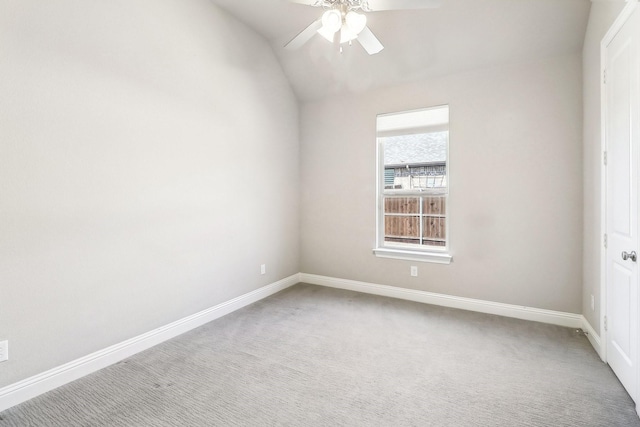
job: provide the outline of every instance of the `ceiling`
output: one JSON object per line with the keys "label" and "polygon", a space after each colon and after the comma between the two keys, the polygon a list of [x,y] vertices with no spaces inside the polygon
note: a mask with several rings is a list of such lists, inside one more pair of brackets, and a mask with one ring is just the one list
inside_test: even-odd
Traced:
{"label": "ceiling", "polygon": [[590,0],[442,0],[441,8],[404,11],[388,11],[368,13],[368,26],[386,48],[381,52],[369,57],[358,43],[345,47],[342,54],[330,43],[318,36],[296,51],[284,50],[283,46],[322,14],[322,9],[293,3],[286,0],[212,0],[269,41],[299,99],[308,101],[346,92],[362,92],[370,89],[499,65],[526,62],[548,57],[580,52],[588,20]]}

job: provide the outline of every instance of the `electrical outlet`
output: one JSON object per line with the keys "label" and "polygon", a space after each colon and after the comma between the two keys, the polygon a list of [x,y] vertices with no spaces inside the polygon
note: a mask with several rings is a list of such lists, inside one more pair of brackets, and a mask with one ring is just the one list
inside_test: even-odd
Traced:
{"label": "electrical outlet", "polygon": [[412,277],[417,277],[418,275],[418,270],[417,266],[411,266],[410,269],[410,273]]}
{"label": "electrical outlet", "polygon": [[6,341],[0,341],[0,362],[2,362],[8,360],[8,341],[4,340]]}
{"label": "electrical outlet", "polygon": [[262,275],[266,274],[266,264],[261,264],[260,268],[261,274]]}
{"label": "electrical outlet", "polygon": [[593,312],[595,309],[595,300],[594,295],[591,295],[591,308]]}

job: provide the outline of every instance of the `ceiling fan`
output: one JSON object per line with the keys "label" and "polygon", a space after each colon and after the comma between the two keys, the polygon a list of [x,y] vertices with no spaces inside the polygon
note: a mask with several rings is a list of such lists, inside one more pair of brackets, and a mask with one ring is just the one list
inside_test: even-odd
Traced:
{"label": "ceiling fan", "polygon": [[294,3],[318,7],[322,7],[325,11],[320,19],[316,20],[285,45],[286,49],[294,50],[299,48],[306,43],[317,33],[329,41],[337,44],[350,43],[356,39],[370,55],[380,52],[384,47],[367,26],[365,13],[379,11],[436,8],[440,6],[442,0],[288,0]]}

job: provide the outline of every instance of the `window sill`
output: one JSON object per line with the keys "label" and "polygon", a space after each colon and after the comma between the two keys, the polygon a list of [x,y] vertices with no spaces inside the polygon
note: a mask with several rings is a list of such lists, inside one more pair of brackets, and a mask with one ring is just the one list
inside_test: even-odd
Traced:
{"label": "window sill", "polygon": [[443,264],[450,264],[452,261],[452,257],[450,254],[443,252],[429,252],[413,251],[383,248],[377,248],[372,251],[378,257],[384,258],[399,259],[413,261],[434,263]]}

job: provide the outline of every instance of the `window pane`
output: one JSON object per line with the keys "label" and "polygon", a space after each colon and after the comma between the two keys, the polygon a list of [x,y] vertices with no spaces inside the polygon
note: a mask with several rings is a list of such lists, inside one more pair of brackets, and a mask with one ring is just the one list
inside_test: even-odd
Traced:
{"label": "window pane", "polygon": [[384,171],[384,184],[386,190],[409,190],[446,189],[447,185],[446,169],[448,131],[385,137],[380,138],[383,145]]}
{"label": "window pane", "polygon": [[431,197],[423,197],[423,212],[428,215],[432,215],[434,216],[439,215],[446,216],[446,196],[433,196]]}
{"label": "window pane", "polygon": [[385,213],[404,214],[419,214],[420,208],[420,198],[416,197],[400,197],[396,198],[385,198]]}
{"label": "window pane", "polygon": [[446,246],[446,196],[411,197],[384,197],[384,242],[426,246]]}
{"label": "window pane", "polygon": [[423,204],[423,229],[422,236],[424,245],[437,246],[445,246],[446,242],[446,196],[434,196],[432,197],[424,197],[422,202]]}
{"label": "window pane", "polygon": [[395,242],[416,244],[420,244],[420,229],[419,216],[405,216],[385,215],[385,240],[391,242]]}

